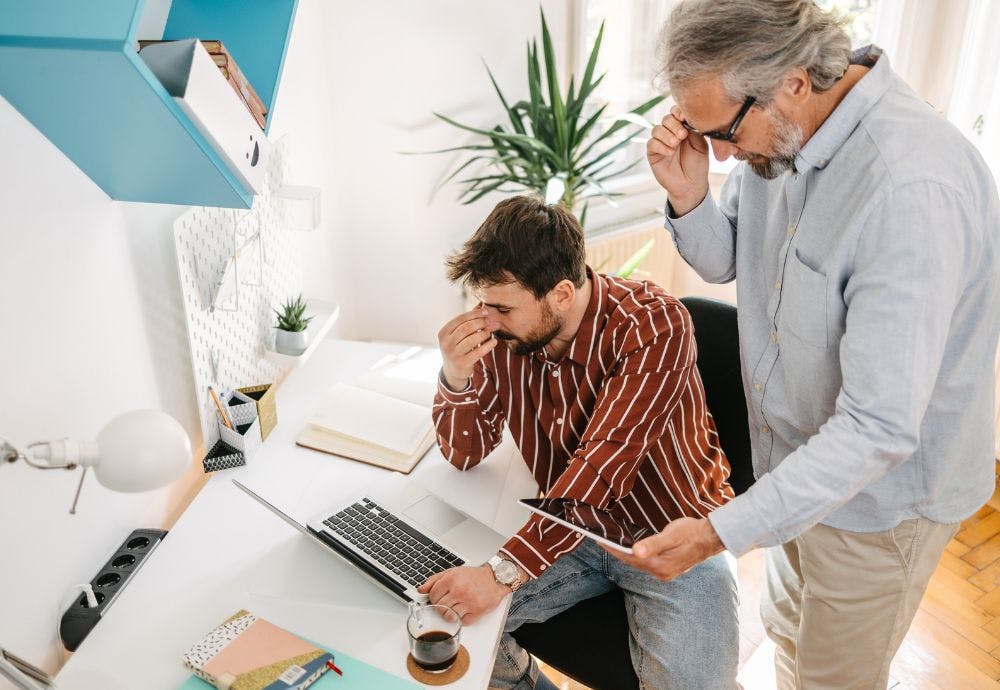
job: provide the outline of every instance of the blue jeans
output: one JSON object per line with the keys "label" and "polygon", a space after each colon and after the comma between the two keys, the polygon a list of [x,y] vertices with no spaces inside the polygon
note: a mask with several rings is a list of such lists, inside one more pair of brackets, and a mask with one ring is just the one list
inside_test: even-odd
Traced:
{"label": "blue jeans", "polygon": [[[538,578],[523,585],[514,595],[490,681],[491,688],[525,690],[534,688],[539,671],[534,661],[509,633],[524,624],[545,621],[580,601],[600,595],[617,587],[623,591],[630,633],[629,642],[632,662],[642,688],[652,690],[728,690],[735,688],[739,654],[736,581],[723,556],[717,555],[671,581],[664,582],[647,573],[633,568],[606,553],[591,540],[585,538],[575,551],[560,558]],[[598,629],[602,621],[594,621],[594,627]]]}

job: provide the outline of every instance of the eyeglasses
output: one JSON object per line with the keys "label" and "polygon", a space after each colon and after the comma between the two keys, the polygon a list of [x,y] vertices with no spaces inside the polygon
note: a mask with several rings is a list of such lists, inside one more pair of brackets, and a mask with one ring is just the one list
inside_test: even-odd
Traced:
{"label": "eyeglasses", "polygon": [[732,142],[735,134],[739,126],[746,115],[754,104],[756,100],[754,96],[748,96],[731,124],[725,132],[719,131],[715,131],[703,132],[689,125],[685,120],[682,124],[686,130],[710,139],[728,142]]}

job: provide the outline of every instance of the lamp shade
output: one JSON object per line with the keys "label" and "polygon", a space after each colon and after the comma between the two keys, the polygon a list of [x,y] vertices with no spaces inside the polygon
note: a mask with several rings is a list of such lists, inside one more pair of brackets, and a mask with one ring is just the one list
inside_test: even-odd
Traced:
{"label": "lamp shade", "polygon": [[171,416],[157,410],[133,410],[113,419],[97,434],[98,458],[93,466],[98,482],[113,490],[124,492],[140,492],[162,487],[180,477],[192,458],[190,442],[184,428]]}

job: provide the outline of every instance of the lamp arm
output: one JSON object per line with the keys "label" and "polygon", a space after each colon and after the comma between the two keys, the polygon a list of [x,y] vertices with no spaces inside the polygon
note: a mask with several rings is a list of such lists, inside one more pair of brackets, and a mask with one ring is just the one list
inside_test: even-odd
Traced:
{"label": "lamp arm", "polygon": [[65,439],[30,443],[27,447],[27,452],[22,451],[6,438],[0,436],[0,457],[9,462],[15,462],[18,458],[23,459],[26,464],[37,469],[74,469],[80,465],[89,466],[98,460],[99,452],[95,442],[82,442]]}

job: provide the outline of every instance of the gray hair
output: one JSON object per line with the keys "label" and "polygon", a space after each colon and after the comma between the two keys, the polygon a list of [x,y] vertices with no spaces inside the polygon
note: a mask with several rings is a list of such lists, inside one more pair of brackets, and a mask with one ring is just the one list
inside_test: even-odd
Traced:
{"label": "gray hair", "polygon": [[713,75],[718,76],[728,97],[735,103],[753,95],[762,105],[771,101],[789,70],[800,66],[807,71],[814,91],[826,91],[844,75],[850,63],[851,53],[850,40],[843,27],[846,19],[821,9],[811,0],[681,0],[671,13],[661,32],[658,44],[658,80],[675,92],[697,79]]}

